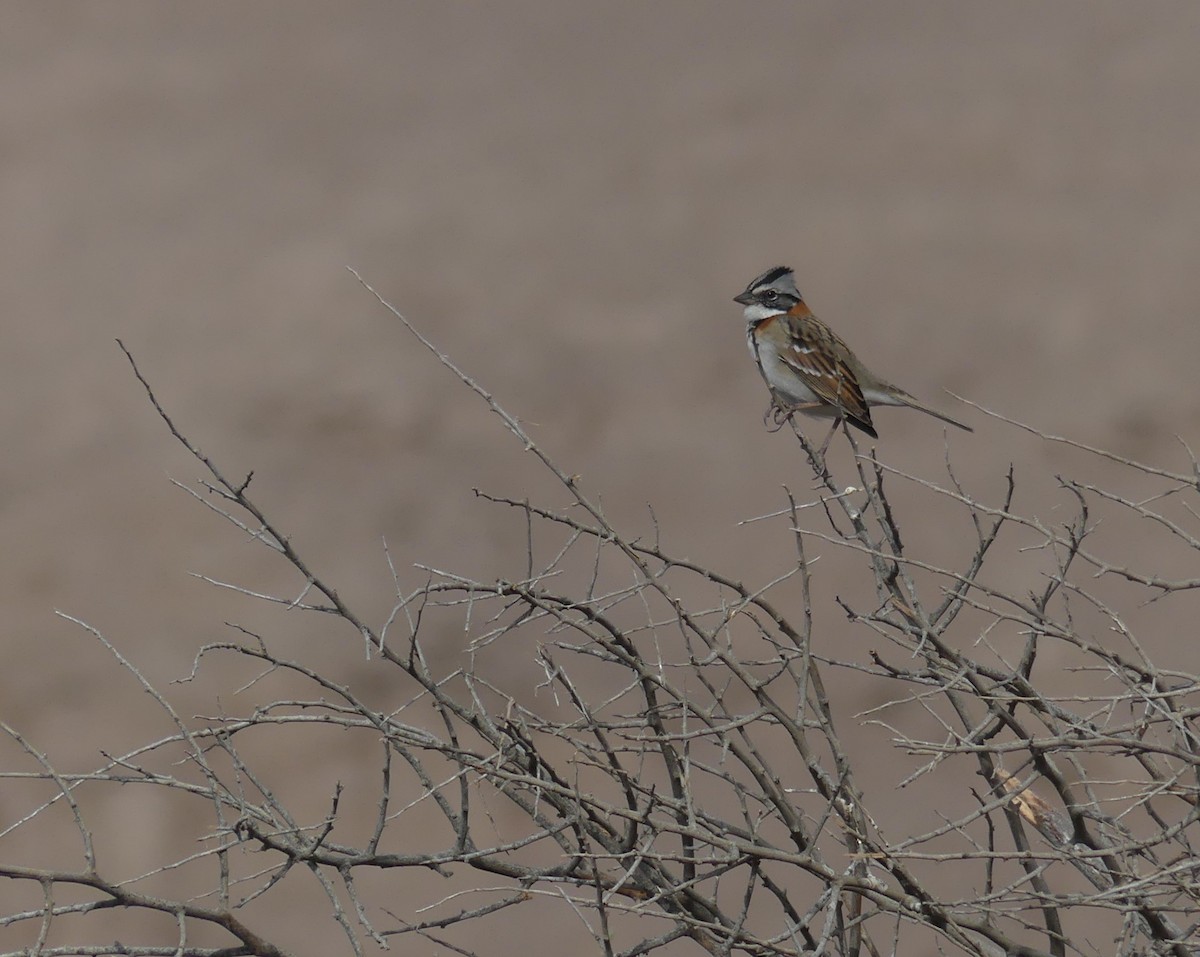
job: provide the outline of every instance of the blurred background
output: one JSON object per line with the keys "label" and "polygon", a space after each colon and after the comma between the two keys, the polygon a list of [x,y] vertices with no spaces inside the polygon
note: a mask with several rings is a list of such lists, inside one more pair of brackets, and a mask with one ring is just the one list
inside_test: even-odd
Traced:
{"label": "blurred background", "polygon": [[[97,642],[54,614],[61,609],[98,627],[157,684],[186,676],[202,643],[233,638],[225,622],[265,627],[347,679],[386,693],[387,681],[354,638],[303,617],[269,619],[259,603],[198,581],[195,572],[265,592],[299,593],[294,575],[171,483],[201,476],[155,415],[113,339],[122,338],[182,431],[232,475],[255,472],[251,492],[309,560],[369,620],[382,623],[394,600],[384,540],[407,592],[425,580],[415,562],[486,577],[523,564],[524,523],[471,490],[566,502],[479,399],[456,382],[346,270],[350,265],[524,423],[537,440],[634,535],[652,506],[669,549],[753,583],[785,571],[793,546],[782,522],[738,523],[781,507],[784,483],[805,493],[811,481],[794,439],[762,429],[766,392],[746,352],[737,292],[768,266],[790,264],[808,301],[876,371],[978,429],[947,437],[955,469],[974,494],[995,502],[1014,462],[1024,510],[1056,509],[1052,474],[1072,465],[1070,455],[955,402],[944,389],[1048,431],[1173,469],[1189,468],[1176,436],[1197,444],[1200,270],[1200,7],[1109,2],[609,3],[367,3],[45,4],[29,0],[0,12],[0,260],[5,296],[0,504],[3,717],[64,767],[81,768],[145,738],[158,713]],[[895,467],[944,481],[947,440],[940,423],[915,413],[880,410],[878,451]],[[131,800],[95,812],[134,862],[174,826]],[[960,562],[972,544],[933,520],[912,530],[935,559]],[[215,713],[213,687],[179,689],[185,713]],[[844,688],[849,717],[879,694],[865,678]],[[830,606],[822,621],[830,642],[853,639],[854,629]],[[912,770],[880,760],[868,784],[884,790]],[[436,653],[453,666],[466,638],[449,629]],[[835,591],[834,566],[815,586]],[[292,934],[317,933],[293,916]]]}

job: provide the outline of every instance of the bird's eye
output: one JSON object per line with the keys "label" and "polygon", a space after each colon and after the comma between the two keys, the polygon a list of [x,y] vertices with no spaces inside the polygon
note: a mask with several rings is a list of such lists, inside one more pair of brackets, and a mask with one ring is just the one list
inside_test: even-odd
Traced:
{"label": "bird's eye", "polygon": [[763,295],[763,299],[768,302],[773,302],[777,300],[779,295],[777,291],[773,289],[768,289]]}

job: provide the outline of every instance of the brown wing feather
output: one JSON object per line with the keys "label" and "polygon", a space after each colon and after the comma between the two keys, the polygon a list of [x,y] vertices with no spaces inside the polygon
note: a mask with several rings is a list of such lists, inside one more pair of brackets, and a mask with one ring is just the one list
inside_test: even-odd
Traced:
{"label": "brown wing feather", "polygon": [[821,400],[836,408],[854,424],[872,436],[876,436],[868,405],[856,376],[848,360],[851,354],[848,346],[823,322],[810,313],[802,316],[786,316],[791,347],[783,351],[781,358]]}

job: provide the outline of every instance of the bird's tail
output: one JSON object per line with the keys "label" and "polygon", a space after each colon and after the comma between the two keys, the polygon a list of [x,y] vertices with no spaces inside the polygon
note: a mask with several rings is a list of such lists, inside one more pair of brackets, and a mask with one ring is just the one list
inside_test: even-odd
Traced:
{"label": "bird's tail", "polygon": [[963,423],[941,412],[924,405],[907,393],[902,393],[896,397],[906,406],[934,417],[968,432],[974,432],[973,427]]}

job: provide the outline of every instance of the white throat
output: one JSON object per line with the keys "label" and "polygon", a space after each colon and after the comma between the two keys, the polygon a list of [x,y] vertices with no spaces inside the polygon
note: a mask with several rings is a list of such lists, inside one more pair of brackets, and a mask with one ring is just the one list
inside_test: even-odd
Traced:
{"label": "white throat", "polygon": [[757,323],[772,317],[785,314],[785,310],[775,307],[770,307],[760,303],[754,303],[744,308],[744,318],[748,324]]}

